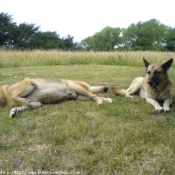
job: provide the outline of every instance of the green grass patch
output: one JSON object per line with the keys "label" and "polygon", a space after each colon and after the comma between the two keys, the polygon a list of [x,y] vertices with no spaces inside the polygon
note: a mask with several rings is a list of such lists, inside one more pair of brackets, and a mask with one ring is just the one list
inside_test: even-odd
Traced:
{"label": "green grass patch", "polygon": [[[138,96],[134,96],[133,99],[118,97],[109,92],[106,94],[100,94],[101,96],[113,98],[114,102],[111,104],[106,104],[98,106],[92,101],[72,101],[51,105],[44,105],[37,109],[25,111],[14,119],[9,118],[10,107],[5,107],[1,108],[0,126],[0,170],[10,174],[15,171],[35,172],[42,171],[52,172],[61,171],[83,174],[117,174],[121,175],[132,174],[174,174],[175,170],[175,110],[173,103],[170,113],[161,113],[155,112],[153,107]],[[99,85],[104,84],[109,86],[114,85],[119,88],[127,88],[134,77],[145,75],[145,68],[142,66],[129,66],[107,65],[97,65],[93,64],[85,65],[71,65],[31,66],[36,63],[31,63],[30,66],[12,67],[0,68],[0,85],[11,84],[25,77],[34,78],[46,77],[59,78],[64,78],[78,80],[82,80],[94,85]],[[170,77],[175,78],[174,65],[169,71]],[[175,100],[175,89],[173,86],[172,90],[173,96],[173,100]]]}

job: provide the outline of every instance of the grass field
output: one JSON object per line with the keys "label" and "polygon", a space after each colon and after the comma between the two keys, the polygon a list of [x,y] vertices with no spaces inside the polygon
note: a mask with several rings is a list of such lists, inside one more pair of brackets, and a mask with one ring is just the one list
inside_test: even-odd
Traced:
{"label": "grass field", "polygon": [[[161,175],[166,175],[175,174],[175,102],[172,106],[170,113],[159,112],[155,112],[153,107],[137,96],[132,99],[127,98],[117,97],[110,92],[106,94],[100,94],[101,96],[113,98],[114,102],[111,104],[105,104],[98,106],[94,101],[71,101],[53,105],[45,105],[37,109],[26,111],[12,120],[9,116],[10,107],[2,107],[0,114],[0,174],[57,174],[66,174],[111,175],[115,174],[120,175]],[[93,85],[114,85],[119,88],[127,88],[133,78],[145,74],[145,69],[141,58],[145,56],[149,62],[158,62],[162,63],[172,57],[175,57],[175,53],[155,52],[141,52],[97,53],[93,52],[85,53],[48,51],[22,52],[10,52],[0,51],[0,85],[11,84],[25,77],[36,78],[40,77],[63,78],[81,80],[85,81]],[[173,65],[169,71],[170,78],[175,79],[175,66]],[[174,102],[175,100],[175,89],[173,85],[172,92]]]}
{"label": "grass field", "polygon": [[174,56],[175,54],[172,52],[148,52],[150,51],[138,52],[61,52],[56,50],[46,51],[42,51],[38,50],[34,51],[6,51],[0,50],[0,67],[18,67],[25,66],[29,67],[36,66],[40,66],[67,65],[110,65],[131,66],[143,66],[142,59],[144,57],[155,62],[158,62],[159,60],[164,61]]}

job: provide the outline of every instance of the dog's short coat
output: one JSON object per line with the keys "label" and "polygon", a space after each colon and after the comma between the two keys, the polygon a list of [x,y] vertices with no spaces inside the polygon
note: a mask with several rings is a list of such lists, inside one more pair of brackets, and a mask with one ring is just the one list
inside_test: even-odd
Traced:
{"label": "dog's short coat", "polygon": [[[163,64],[162,65],[158,64],[150,64],[147,60],[143,58],[146,68],[146,75],[145,77],[141,77],[135,78],[132,82],[130,86],[127,90],[117,90],[113,85],[111,88],[112,92],[117,95],[129,97],[133,98],[132,94],[139,93],[140,97],[141,97],[147,100],[146,101],[154,106],[155,110],[160,111],[164,110],[165,111],[170,111],[170,106],[172,102],[171,90],[172,82],[169,77],[167,72],[173,62],[173,58],[172,58]],[[163,103],[163,107],[161,107],[159,103],[161,100]]]}
{"label": "dog's short coat", "polygon": [[25,79],[14,84],[10,86],[6,85],[0,87],[0,104],[1,106],[6,105],[14,107],[15,108],[12,108],[10,112],[10,116],[13,117],[19,113],[29,108],[36,108],[42,105],[43,104],[54,103],[69,100],[94,100],[98,105],[103,103],[104,102],[111,103],[113,99],[109,98],[99,97],[95,95],[96,93],[107,92],[108,88],[105,86],[91,86],[85,82],[62,79],[35,79],[25,78]]}

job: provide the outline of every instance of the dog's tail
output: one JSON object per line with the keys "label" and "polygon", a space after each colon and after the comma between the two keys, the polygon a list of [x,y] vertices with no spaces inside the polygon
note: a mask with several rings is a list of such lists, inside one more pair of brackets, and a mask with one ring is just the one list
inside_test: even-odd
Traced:
{"label": "dog's tail", "polygon": [[117,90],[114,86],[110,86],[112,87],[110,88],[113,94],[120,96],[125,97],[133,98],[133,96],[129,94],[127,90],[121,89],[123,90]]}
{"label": "dog's tail", "polygon": [[121,96],[126,96],[126,92],[128,91],[124,90],[118,90],[113,86],[111,86],[111,90],[113,94]]}

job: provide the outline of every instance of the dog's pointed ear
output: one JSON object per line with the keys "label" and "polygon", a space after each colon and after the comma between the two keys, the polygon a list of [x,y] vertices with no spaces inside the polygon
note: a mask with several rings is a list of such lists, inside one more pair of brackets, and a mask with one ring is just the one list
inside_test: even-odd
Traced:
{"label": "dog's pointed ear", "polygon": [[173,58],[171,58],[171,59],[161,65],[163,69],[165,72],[168,71],[173,62]]}
{"label": "dog's pointed ear", "polygon": [[143,56],[143,60],[146,68],[148,68],[148,67],[150,64]]}

